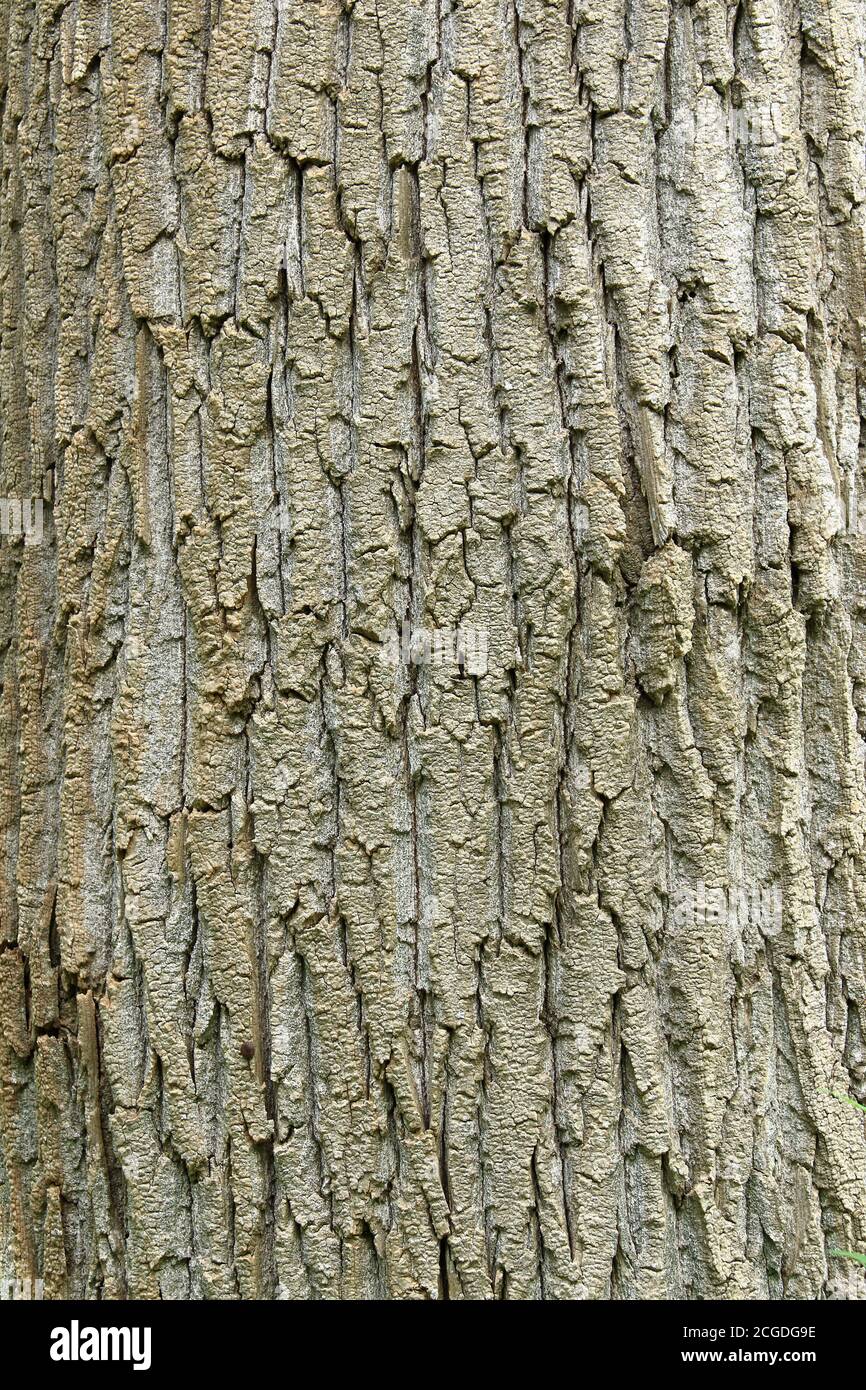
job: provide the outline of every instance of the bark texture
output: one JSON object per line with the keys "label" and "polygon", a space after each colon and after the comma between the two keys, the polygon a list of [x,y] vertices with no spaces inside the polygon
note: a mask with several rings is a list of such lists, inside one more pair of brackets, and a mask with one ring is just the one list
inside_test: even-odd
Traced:
{"label": "bark texture", "polygon": [[[152,0],[0,0],[0,493],[46,500],[44,538],[4,536],[0,564],[0,1273],[44,1280],[46,1296],[165,1298],[862,1298],[832,1248],[866,1249],[864,1117],[840,1098],[866,1089],[866,538],[864,198],[866,10],[860,0]],[[691,910],[744,892],[778,894],[778,913]],[[484,640],[408,653],[403,628],[432,638],[470,628]]]}

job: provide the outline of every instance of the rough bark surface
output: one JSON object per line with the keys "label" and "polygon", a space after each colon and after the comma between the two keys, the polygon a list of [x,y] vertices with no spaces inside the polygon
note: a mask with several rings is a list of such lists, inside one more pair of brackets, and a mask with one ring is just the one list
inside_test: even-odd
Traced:
{"label": "rough bark surface", "polygon": [[[866,1249],[864,1117],[838,1097],[866,1092],[866,537],[864,197],[866,9],[856,0],[171,0],[0,0],[0,492],[47,499],[43,544],[3,537],[0,572],[0,1273],[44,1280],[46,1296],[164,1298],[862,1298],[832,1248]],[[778,914],[680,911],[696,894],[779,893]],[[435,637],[469,627],[485,641],[424,658],[399,646],[403,627]]]}

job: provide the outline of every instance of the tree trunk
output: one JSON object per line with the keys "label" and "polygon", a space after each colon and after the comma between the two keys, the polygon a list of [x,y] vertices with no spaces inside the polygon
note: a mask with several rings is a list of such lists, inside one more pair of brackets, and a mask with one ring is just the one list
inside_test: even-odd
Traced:
{"label": "tree trunk", "polygon": [[0,618],[0,1273],[72,1298],[863,1298],[864,1273],[831,1251],[866,1249],[866,1139],[853,1099],[866,1094],[866,543],[864,194],[866,11],[845,0],[260,0],[0,0],[0,487],[5,499]]}

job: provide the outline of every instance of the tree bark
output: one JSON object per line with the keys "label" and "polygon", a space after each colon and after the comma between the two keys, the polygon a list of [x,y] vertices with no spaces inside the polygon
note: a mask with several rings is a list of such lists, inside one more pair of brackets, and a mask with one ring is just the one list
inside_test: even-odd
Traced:
{"label": "tree bark", "polygon": [[49,1298],[864,1298],[864,1273],[830,1252],[866,1249],[866,1138],[852,1098],[866,1097],[866,610],[864,198],[866,10],[844,0],[166,0],[0,0],[0,490],[6,499],[44,499],[44,532],[3,536],[0,563],[0,1274],[42,1281]]}

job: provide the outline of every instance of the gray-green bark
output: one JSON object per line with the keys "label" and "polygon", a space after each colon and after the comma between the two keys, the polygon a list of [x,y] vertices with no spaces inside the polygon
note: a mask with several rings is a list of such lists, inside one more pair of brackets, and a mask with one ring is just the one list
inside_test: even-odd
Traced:
{"label": "gray-green bark", "polygon": [[864,1275],[829,1252],[866,1248],[864,1116],[838,1098],[866,1090],[866,537],[864,215],[866,9],[845,0],[171,0],[0,0],[0,491],[5,499],[45,498],[44,536],[5,535],[0,566],[0,1272],[72,1297],[862,1298]]}

